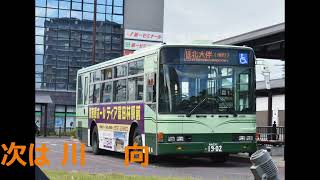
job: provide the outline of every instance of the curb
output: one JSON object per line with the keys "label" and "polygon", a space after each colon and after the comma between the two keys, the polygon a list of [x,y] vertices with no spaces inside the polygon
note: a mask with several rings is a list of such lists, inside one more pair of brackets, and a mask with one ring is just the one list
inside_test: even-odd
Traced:
{"label": "curb", "polygon": [[54,139],[68,139],[71,137],[69,136],[45,136],[47,137],[41,136],[37,136],[34,138],[41,138]]}

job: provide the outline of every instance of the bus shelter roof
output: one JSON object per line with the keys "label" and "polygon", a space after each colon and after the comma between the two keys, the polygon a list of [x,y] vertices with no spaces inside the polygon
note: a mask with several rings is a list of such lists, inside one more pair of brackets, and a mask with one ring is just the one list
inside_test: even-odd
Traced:
{"label": "bus shelter roof", "polygon": [[37,103],[49,104],[52,103],[52,99],[51,99],[50,95],[42,95],[36,94],[35,101]]}

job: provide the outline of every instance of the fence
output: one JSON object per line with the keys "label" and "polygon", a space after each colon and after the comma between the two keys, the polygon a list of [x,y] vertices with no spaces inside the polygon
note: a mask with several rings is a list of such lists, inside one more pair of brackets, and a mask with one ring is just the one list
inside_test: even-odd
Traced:
{"label": "fence", "polygon": [[257,127],[257,135],[256,139],[258,143],[265,144],[284,144],[285,140],[285,127],[281,126],[274,128],[271,126],[267,126],[263,127]]}

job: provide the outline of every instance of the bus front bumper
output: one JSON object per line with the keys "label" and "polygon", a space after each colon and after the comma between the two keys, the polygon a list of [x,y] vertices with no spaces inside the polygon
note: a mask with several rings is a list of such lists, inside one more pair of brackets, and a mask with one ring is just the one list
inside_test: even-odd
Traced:
{"label": "bus front bumper", "polygon": [[158,143],[158,150],[157,154],[160,155],[180,154],[181,155],[208,155],[216,153],[226,153],[230,154],[237,153],[252,153],[256,151],[257,150],[256,143],[254,142],[220,142],[216,143],[198,142],[185,142],[181,143]]}

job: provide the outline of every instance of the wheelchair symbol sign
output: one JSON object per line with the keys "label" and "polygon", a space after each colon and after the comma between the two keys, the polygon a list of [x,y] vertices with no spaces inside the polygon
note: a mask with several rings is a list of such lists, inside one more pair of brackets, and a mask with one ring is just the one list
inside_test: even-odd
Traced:
{"label": "wheelchair symbol sign", "polygon": [[239,56],[239,63],[242,64],[248,64],[248,54],[246,53],[240,53]]}

